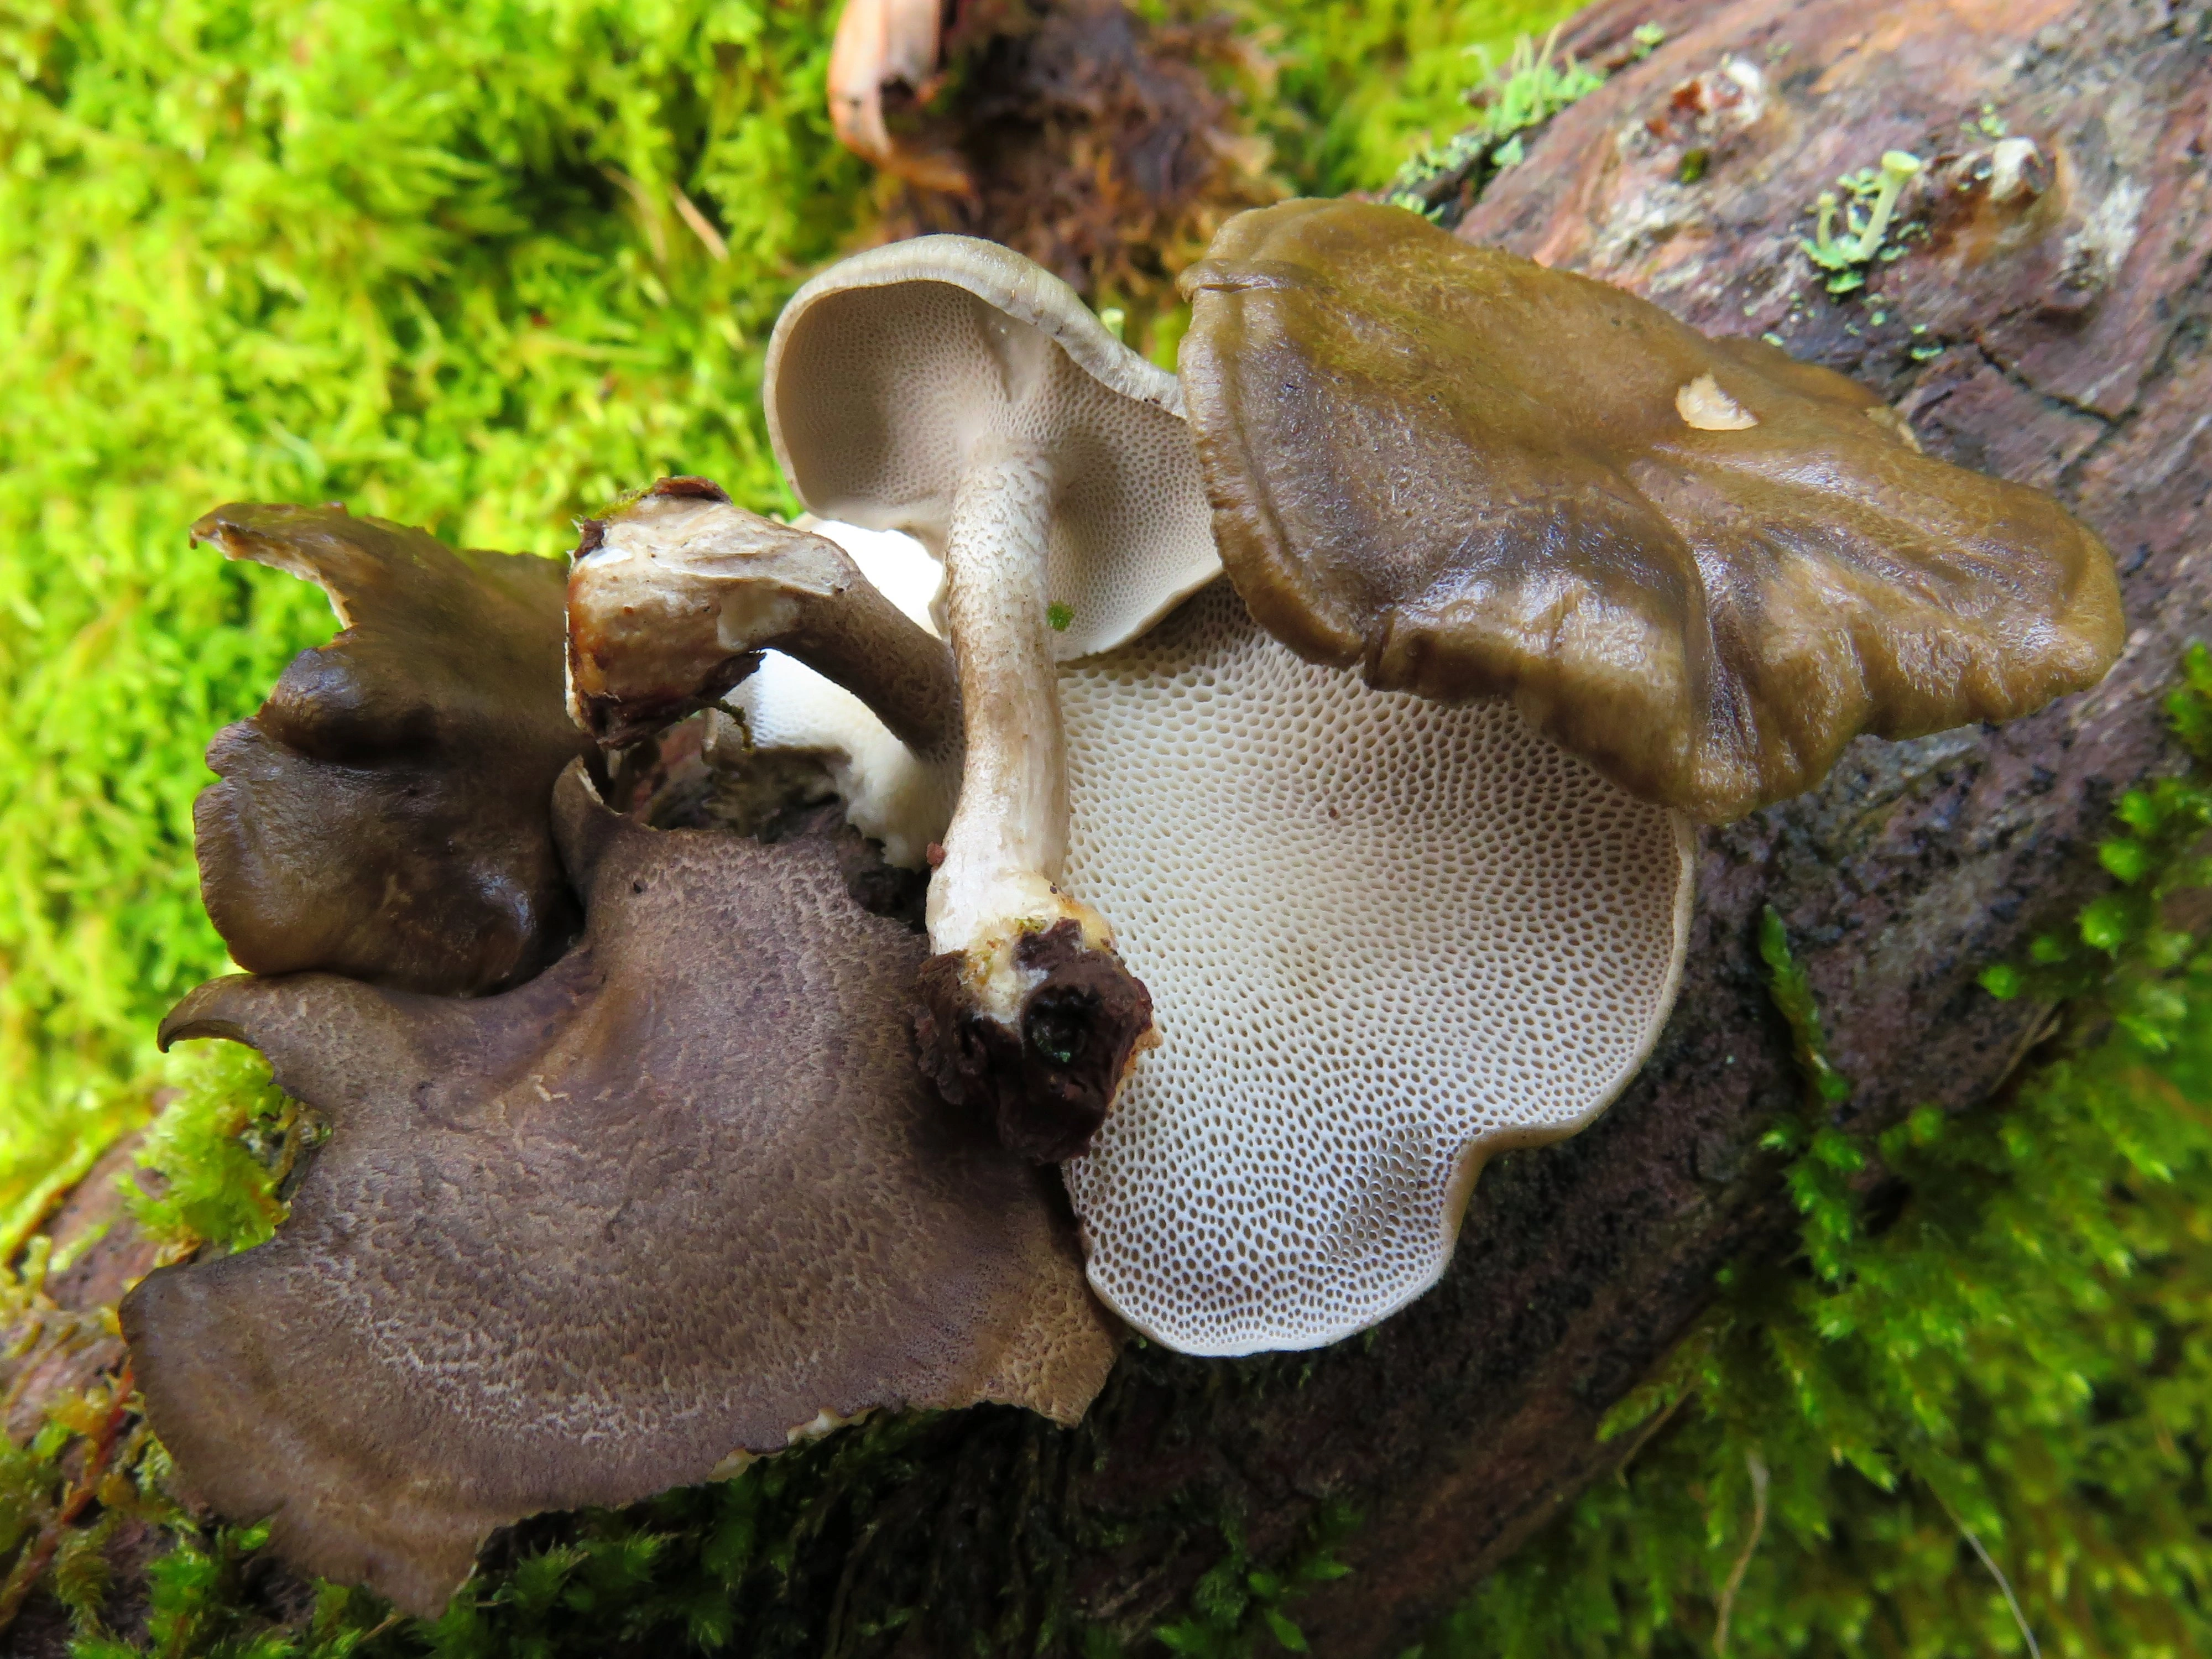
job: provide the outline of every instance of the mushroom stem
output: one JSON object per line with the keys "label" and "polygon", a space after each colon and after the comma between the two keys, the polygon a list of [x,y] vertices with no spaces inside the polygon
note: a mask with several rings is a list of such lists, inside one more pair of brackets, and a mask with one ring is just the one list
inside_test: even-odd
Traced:
{"label": "mushroom stem", "polygon": [[932,943],[939,951],[965,951],[1016,918],[1057,919],[1056,907],[1073,903],[1053,891],[1066,851],[1068,799],[1062,729],[1047,618],[1045,556],[1052,480],[1048,457],[1004,444],[996,455],[977,457],[953,501],[946,550],[948,632],[954,643],[967,742],[960,796],[928,901]]}
{"label": "mushroom stem", "polygon": [[953,641],[966,738],[961,791],[928,898],[927,925],[935,952],[919,981],[921,1063],[949,1098],[989,1103],[1006,1145],[1042,1162],[1079,1152],[1098,1127],[1134,1054],[1153,1043],[1149,994],[1120,962],[1105,918],[1057,886],[1068,842],[1068,784],[1046,589],[1048,535],[1055,485],[1051,456],[1018,440],[997,436],[978,445],[952,497],[946,542],[948,633]]}
{"label": "mushroom stem", "polygon": [[926,764],[949,768],[957,757],[960,735],[957,702],[945,647],[876,590],[846,553],[825,538],[744,512],[705,479],[665,479],[605,520],[589,521],[568,588],[570,709],[577,721],[608,747],[629,743],[720,698],[753,672],[763,650],[780,650],[852,692]]}

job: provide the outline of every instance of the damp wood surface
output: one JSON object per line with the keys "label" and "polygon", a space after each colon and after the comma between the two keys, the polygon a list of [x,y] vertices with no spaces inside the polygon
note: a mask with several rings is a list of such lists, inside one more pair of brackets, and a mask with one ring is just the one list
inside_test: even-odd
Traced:
{"label": "damp wood surface", "polygon": [[[1537,134],[1458,227],[1459,234],[1623,284],[1711,333],[1773,333],[1796,356],[1850,374],[1904,411],[1929,453],[2053,490],[2108,540],[2122,572],[2130,647],[2105,685],[2003,730],[1968,729],[1898,745],[1862,740],[1818,793],[1702,835],[1698,907],[1681,1001],[1648,1068],[1596,1125],[1572,1141],[1501,1157],[1483,1176],[1444,1282],[1371,1334],[1316,1353],[1215,1363],[1131,1349],[1085,1424],[1066,1432],[1012,1409],[982,1408],[930,1419],[902,1449],[902,1480],[823,1495],[782,1604],[808,1623],[804,1651],[907,1656],[1076,1650],[1085,1626],[1103,1626],[1139,1653],[1236,1544],[1257,1565],[1293,1560],[1346,1508],[1359,1518],[1329,1547],[1352,1570],[1302,1595],[1294,1612],[1312,1652],[1395,1656],[1626,1448],[1597,1440],[1597,1425],[1698,1318],[1729,1261],[1786,1248],[1795,1217],[1761,1133],[1802,1108],[1804,1089],[1757,949],[1762,908],[1777,909],[1818,1001],[1833,1065],[1854,1085],[1842,1121],[1871,1131],[1927,1103],[1957,1110],[1989,1100],[2033,1042],[2046,1011],[1989,997],[1974,982],[2107,885],[2094,854],[2123,790],[2179,766],[2159,706],[2187,641],[2212,633],[2212,9],[2173,3],[1867,0],[1607,1],[1571,25],[1560,44],[1593,63],[1620,59],[1638,24],[1662,25],[1665,42]],[[1802,251],[1819,193],[1896,149],[1930,163],[1899,205],[1904,252],[1838,296]],[[2002,131],[2037,145],[2036,186],[2001,204],[1980,172]]]}

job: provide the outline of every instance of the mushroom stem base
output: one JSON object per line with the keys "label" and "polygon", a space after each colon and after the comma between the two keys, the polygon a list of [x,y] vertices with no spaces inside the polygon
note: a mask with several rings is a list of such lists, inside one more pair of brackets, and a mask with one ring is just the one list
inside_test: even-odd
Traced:
{"label": "mushroom stem base", "polygon": [[1086,1151],[1137,1052],[1153,1044],[1151,995],[1113,952],[1086,943],[1080,923],[1064,919],[1048,927],[1023,933],[1012,945],[1012,964],[1029,983],[1009,1021],[983,1007],[972,952],[944,952],[930,957],[916,976],[913,1021],[921,1067],[948,1102],[988,1110],[1002,1145],[1036,1163],[1058,1163]]}

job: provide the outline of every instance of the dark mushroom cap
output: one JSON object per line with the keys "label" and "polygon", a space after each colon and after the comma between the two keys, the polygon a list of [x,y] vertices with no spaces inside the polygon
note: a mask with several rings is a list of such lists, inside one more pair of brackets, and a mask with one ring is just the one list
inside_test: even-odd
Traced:
{"label": "dark mushroom cap", "polygon": [[1532,723],[1637,794],[1717,822],[1814,787],[1854,735],[1899,738],[2024,714],[2101,678],[2124,634],[2108,550],[2047,495],[1921,456],[1896,417],[1863,387],[1756,341],[1709,339],[1624,290],[1460,241],[1402,209],[1303,200],[1238,216],[1181,280],[1194,307],[1180,366],[1226,569],[1260,623],[1309,660],[1361,667],[1372,684],[1446,701],[1509,694]]}
{"label": "dark mushroom cap", "polygon": [[1062,1198],[994,1141],[988,1125],[945,1112],[913,1066],[902,1009],[925,944],[848,898],[834,831],[768,845],[726,834],[644,830],[603,807],[577,765],[556,792],[556,830],[590,917],[583,941],[532,983],[483,1000],[430,998],[323,975],[218,980],[189,995],[163,1024],[162,1041],[220,1036],[260,1048],[282,1085],[333,1126],[273,1242],[235,1256],[154,1273],[124,1302],[123,1318],[151,1419],[188,1486],[226,1517],[270,1518],[274,1547],[300,1569],[372,1587],[421,1615],[441,1607],[492,1528],[538,1511],[629,1502],[872,1409],[1010,1401],[1073,1422],[1103,1382],[1115,1341],[1087,1289]]}
{"label": "dark mushroom cap", "polygon": [[240,965],[270,975],[317,968],[416,991],[468,994],[520,982],[556,957],[579,921],[550,836],[551,785],[570,760],[595,748],[565,713],[563,567],[531,556],[450,550],[427,533],[335,507],[239,503],[216,509],[192,526],[194,538],[316,582],[330,595],[345,630],[290,663],[258,714],[218,733],[207,758],[222,780],[202,793],[194,811],[204,900],[211,920]]}

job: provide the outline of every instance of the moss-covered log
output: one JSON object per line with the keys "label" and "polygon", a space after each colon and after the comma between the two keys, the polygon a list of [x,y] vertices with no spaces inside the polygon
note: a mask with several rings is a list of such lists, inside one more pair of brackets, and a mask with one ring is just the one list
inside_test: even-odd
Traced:
{"label": "moss-covered log", "polygon": [[[1875,1128],[1928,1102],[1958,1109],[1987,1098],[2036,1035],[2045,1011],[1982,992],[1975,976],[2074,911],[2106,881],[2093,851],[2121,790],[2174,765],[2159,701],[2181,651],[2212,616],[2212,449],[2203,413],[2212,396],[2212,184],[2201,154],[2212,73],[2203,10],[2155,3],[1869,4],[1863,0],[1656,5],[1636,0],[1587,13],[1562,44],[1593,61],[1624,55],[1638,25],[1660,24],[1667,41],[1556,120],[1459,226],[1459,234],[1623,283],[1711,332],[1771,332],[1798,356],[1852,373],[1900,407],[1932,453],[2053,489],[2106,536],[2120,559],[2131,632],[2128,653],[2105,686],[2016,726],[1890,745],[1863,741],[1820,793],[1705,836],[1700,904],[1681,1006],[1646,1073],[1590,1133],[1500,1162],[1486,1176],[1446,1283],[1366,1341],[1301,1360],[1224,1369],[1137,1356],[1105,1402],[1103,1468],[1074,1474],[1069,1507],[1119,1537],[1072,1571],[1072,1605],[1129,1632],[1170,1614],[1220,1553],[1206,1527],[1234,1516],[1254,1559],[1282,1560],[1340,1504],[1363,1518],[1335,1549],[1353,1571],[1303,1599],[1297,1619],[1316,1652],[1393,1655],[1613,1457],[1597,1424],[1699,1312],[1723,1263],[1785,1239],[1790,1206],[1757,1141],[1802,1088],[1757,950],[1761,909],[1779,911],[1819,1000],[1837,1067],[1858,1081],[1845,1121]],[[1819,195],[1893,149],[1929,162],[1886,247],[1838,271],[1816,265]]]}
{"label": "moss-covered log", "polygon": [[[1789,1249],[1796,1217],[1765,1131],[1803,1109],[1798,1036],[1776,1006],[1760,923],[1771,906],[1808,978],[1835,1068],[1856,1085],[1833,1118],[1851,1130],[1879,1129],[1927,1103],[1956,1111],[1989,1101],[2039,1033],[2046,1009],[1987,994],[1976,976],[2072,915],[2109,882],[2094,851],[2124,790],[2181,765],[2160,702],[2186,642],[2212,629],[2212,180],[2201,150],[2212,101],[2212,12],[2157,1],[1610,0],[1583,15],[1561,45],[1618,72],[1532,139],[1458,223],[1459,233],[1626,284],[1711,332],[1759,332],[1859,378],[1902,409],[1930,452],[2055,490],[2106,537],[2120,559],[2131,632],[2128,653],[2105,686],[2011,727],[1856,748],[1820,793],[1705,836],[1692,961],[1680,1008],[1646,1073],[1593,1129],[1569,1143],[1503,1158],[1486,1174],[1446,1281],[1370,1336],[1317,1354],[1216,1364],[1133,1348],[1087,1423],[1070,1433],[997,1408],[855,1430],[628,1520],[528,1522],[495,1550],[501,1604],[449,1621],[448,1651],[502,1651],[497,1632],[530,1623],[562,1651],[659,1650],[683,1624],[750,1654],[1133,1652],[1194,1607],[1259,1633],[1291,1583],[1304,1641],[1326,1655],[1395,1655],[1632,1443],[1600,1440],[1599,1422],[1697,1321],[1727,1263]],[[718,1604],[622,1610],[618,1551],[588,1547],[623,1530],[665,1533],[738,1588]],[[1820,196],[1896,149],[1928,162],[1873,246],[1820,216]],[[534,1611],[526,1564],[577,1542],[597,1600]],[[229,1565],[246,1600],[274,1621],[304,1630],[307,1595]],[[369,1651],[421,1651],[401,1629]]]}

